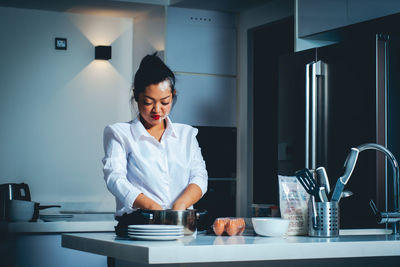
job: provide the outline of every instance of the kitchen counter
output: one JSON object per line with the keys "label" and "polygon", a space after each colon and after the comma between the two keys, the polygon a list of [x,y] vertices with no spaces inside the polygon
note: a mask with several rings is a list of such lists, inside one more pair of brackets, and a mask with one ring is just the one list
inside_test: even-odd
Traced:
{"label": "kitchen counter", "polygon": [[10,222],[12,223],[2,222],[0,224],[0,232],[5,232],[19,234],[23,234],[27,233],[31,234],[42,233],[57,233],[80,232],[109,232],[114,231],[114,227],[118,223],[115,221],[58,221],[56,222]]}
{"label": "kitchen counter", "polygon": [[187,237],[174,241],[140,241],[119,238],[113,233],[84,233],[80,234],[62,234],[62,246],[68,248],[102,255],[125,261],[149,264],[166,264],[199,263],[250,262],[292,260],[345,258],[372,257],[381,257],[400,256],[400,236],[386,235],[344,235],[334,238],[315,238],[303,236],[275,237],[247,236],[228,236],[198,235],[197,238]]}
{"label": "kitchen counter", "polygon": [[59,221],[52,221],[46,222],[42,220],[38,220],[37,222],[0,222],[0,233],[24,234],[57,233],[84,232],[114,232],[114,227],[118,224],[113,218],[113,214],[109,215],[110,214],[74,214],[74,217],[71,219]]}

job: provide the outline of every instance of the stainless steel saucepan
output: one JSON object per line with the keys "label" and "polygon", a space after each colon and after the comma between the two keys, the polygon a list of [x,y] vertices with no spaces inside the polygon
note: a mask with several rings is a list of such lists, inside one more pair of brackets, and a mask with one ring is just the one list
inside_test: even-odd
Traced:
{"label": "stainless steel saucepan", "polygon": [[56,207],[60,208],[60,205],[40,205],[40,203],[35,202],[31,201],[21,200],[17,200],[13,199],[15,200],[10,200],[6,201],[4,213],[6,215],[1,219],[4,221],[15,221],[19,222],[36,221],[39,217],[39,211],[45,209],[49,208]]}
{"label": "stainless steel saucepan", "polygon": [[180,225],[184,227],[184,235],[192,235],[196,231],[200,217],[207,214],[207,211],[203,210],[204,211],[199,211],[195,209],[188,209],[180,211],[172,210],[141,210],[142,215],[146,219],[148,224],[157,224],[176,225]]}

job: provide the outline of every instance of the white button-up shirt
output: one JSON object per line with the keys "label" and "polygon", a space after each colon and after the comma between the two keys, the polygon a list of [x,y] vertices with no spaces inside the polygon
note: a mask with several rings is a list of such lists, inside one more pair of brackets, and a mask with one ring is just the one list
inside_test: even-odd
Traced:
{"label": "white button-up shirt", "polygon": [[142,193],[155,201],[165,209],[169,209],[189,184],[195,184],[199,186],[204,196],[207,189],[208,176],[203,158],[196,137],[198,130],[188,125],[174,123],[167,117],[167,126],[160,142],[148,133],[140,121],[139,117],[128,123],[118,123],[107,126],[104,131],[104,144],[105,156],[102,161],[103,165],[104,178],[108,189],[116,197],[116,217],[133,211],[132,206],[138,195]]}

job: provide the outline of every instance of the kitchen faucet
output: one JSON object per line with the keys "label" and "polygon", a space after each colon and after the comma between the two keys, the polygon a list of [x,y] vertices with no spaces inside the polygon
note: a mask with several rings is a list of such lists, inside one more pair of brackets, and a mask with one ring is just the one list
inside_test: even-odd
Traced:
{"label": "kitchen faucet", "polygon": [[[393,181],[394,191],[393,195],[394,199],[393,205],[394,211],[392,212],[384,211],[386,212],[381,212],[376,208],[375,203],[371,199],[370,205],[377,218],[378,224],[388,223],[392,223],[392,234],[398,234],[398,223],[400,220],[399,201],[400,203],[399,194],[399,168],[398,163],[396,159],[392,153],[386,148],[384,146],[373,143],[367,143],[361,145],[356,148],[360,152],[373,149],[384,153],[389,159],[391,163],[393,170]],[[387,203],[388,194],[386,189],[385,194],[385,199]],[[387,174],[384,181],[387,186]],[[387,206],[386,204],[386,210]]]}

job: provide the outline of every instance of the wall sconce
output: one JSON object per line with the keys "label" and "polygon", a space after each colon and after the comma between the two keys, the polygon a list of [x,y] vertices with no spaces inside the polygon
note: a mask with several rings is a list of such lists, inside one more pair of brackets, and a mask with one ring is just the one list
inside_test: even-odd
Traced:
{"label": "wall sconce", "polygon": [[95,49],[95,59],[106,60],[112,59],[111,58],[111,46],[96,46]]}

